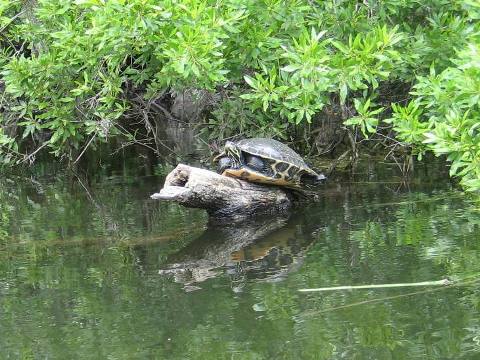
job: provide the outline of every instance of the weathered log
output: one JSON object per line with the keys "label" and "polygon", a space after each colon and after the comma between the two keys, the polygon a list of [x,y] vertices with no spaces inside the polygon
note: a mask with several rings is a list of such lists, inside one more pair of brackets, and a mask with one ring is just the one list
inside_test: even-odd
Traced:
{"label": "weathered log", "polygon": [[214,220],[225,219],[242,219],[262,214],[275,214],[286,212],[292,205],[293,196],[289,191],[279,187],[260,185],[234,178],[223,176],[211,171],[180,164],[166,177],[164,186],[159,193],[152,194],[151,199],[167,200],[176,202],[187,207],[200,208],[205,209]]}

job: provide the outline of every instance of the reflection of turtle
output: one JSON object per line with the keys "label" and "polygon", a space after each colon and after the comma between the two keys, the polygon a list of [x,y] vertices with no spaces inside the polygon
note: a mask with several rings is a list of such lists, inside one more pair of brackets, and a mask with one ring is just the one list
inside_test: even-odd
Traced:
{"label": "reflection of turtle", "polygon": [[297,188],[305,184],[315,184],[325,179],[324,175],[318,174],[309,167],[304,161],[301,156],[287,146],[273,139],[261,138],[251,138],[225,144],[224,151],[214,159],[218,164],[218,172],[223,175],[239,178],[253,182],[278,185]]}

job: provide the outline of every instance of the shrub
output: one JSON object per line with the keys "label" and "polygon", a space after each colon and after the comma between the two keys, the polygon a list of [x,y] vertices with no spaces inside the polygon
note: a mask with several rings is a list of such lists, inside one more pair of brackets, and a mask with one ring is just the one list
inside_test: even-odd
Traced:
{"label": "shrub", "polygon": [[394,126],[399,138],[421,150],[420,154],[427,150],[433,151],[436,155],[446,155],[447,159],[451,162],[450,175],[461,177],[461,183],[469,190],[480,191],[480,41],[470,43],[465,49],[458,53],[458,58],[454,62],[455,66],[450,67],[437,74],[432,66],[429,76],[420,76],[412,92],[413,99],[406,107],[394,106],[393,116],[390,121]]}
{"label": "shrub", "polygon": [[315,2],[304,0],[130,0],[40,0],[34,6],[31,2],[0,0],[0,22],[2,51],[0,55],[1,84],[0,161],[7,162],[31,160],[42,149],[73,161],[82,155],[86,147],[117,138],[126,138],[132,142],[152,130],[145,105],[154,103],[168,114],[171,94],[188,89],[208,90],[222,95],[205,123],[211,137],[269,135],[289,140],[294,133],[309,134],[327,114],[338,114],[339,124],[352,132],[354,140],[372,139],[385,130],[380,120],[388,118],[387,125],[394,128],[398,140],[411,146],[418,155],[428,150],[447,155],[452,162],[452,174],[463,177],[462,183],[472,189],[478,189],[478,154],[475,149],[478,83],[477,40],[480,7],[476,1],[418,0],[357,1],[345,0]]}

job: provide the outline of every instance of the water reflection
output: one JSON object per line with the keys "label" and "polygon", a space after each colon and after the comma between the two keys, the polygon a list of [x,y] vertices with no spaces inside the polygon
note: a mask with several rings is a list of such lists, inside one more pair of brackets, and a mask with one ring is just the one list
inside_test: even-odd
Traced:
{"label": "water reflection", "polygon": [[234,291],[241,291],[247,279],[262,279],[272,281],[277,281],[287,276],[288,272],[299,267],[309,245],[313,243],[312,228],[305,233],[306,229],[302,225],[302,216],[295,216],[289,220],[284,214],[276,217],[267,217],[235,224],[211,225],[197,238],[178,252],[171,255],[166,259],[166,266],[159,271],[159,275],[173,275],[176,282],[186,285],[185,290],[201,289],[198,284],[225,271],[231,279]]}

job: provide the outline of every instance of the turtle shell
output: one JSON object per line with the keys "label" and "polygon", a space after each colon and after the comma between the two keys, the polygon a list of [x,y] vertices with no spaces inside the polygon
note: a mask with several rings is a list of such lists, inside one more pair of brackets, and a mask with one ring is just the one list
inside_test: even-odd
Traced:
{"label": "turtle shell", "polygon": [[245,154],[249,154],[260,158],[264,163],[264,169],[260,172],[252,171],[245,162],[240,169],[231,169],[226,172],[226,175],[242,178],[254,182],[267,183],[285,186],[291,186],[298,187],[301,182],[302,176],[306,175],[316,179],[322,178],[306,164],[302,157],[293,150],[281,142],[272,139],[264,138],[252,138],[241,140],[235,143],[235,147]]}
{"label": "turtle shell", "polygon": [[276,140],[267,138],[252,138],[248,139],[244,139],[236,142],[236,146],[241,150],[250,154],[258,156],[262,158],[274,160],[278,162],[285,163],[296,167],[297,168],[312,171],[299,154],[286,145]]}

